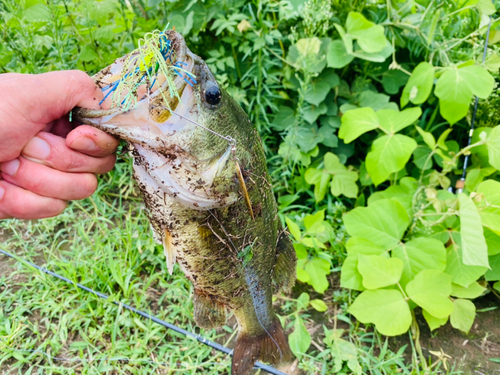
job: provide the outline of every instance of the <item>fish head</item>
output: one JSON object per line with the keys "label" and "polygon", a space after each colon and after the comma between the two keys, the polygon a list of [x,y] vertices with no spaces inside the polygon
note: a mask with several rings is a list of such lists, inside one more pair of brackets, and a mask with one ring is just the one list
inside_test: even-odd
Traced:
{"label": "fish head", "polygon": [[258,140],[257,133],[244,111],[219,84],[203,59],[191,52],[180,34],[172,30],[167,30],[154,42],[156,49],[152,52],[140,48],[121,58],[95,75],[93,79],[103,92],[102,109],[96,110],[79,108],[74,110],[73,115],[79,122],[91,125],[128,142],[133,151],[136,178],[152,191],[162,192],[191,208],[202,210],[226,206],[236,201],[239,186],[238,165],[232,162],[238,160],[250,161],[247,142]]}

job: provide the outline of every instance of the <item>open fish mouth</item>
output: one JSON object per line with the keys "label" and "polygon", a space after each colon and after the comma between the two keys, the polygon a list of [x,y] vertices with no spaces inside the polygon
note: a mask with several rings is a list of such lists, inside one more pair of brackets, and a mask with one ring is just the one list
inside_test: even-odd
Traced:
{"label": "open fish mouth", "polygon": [[199,95],[204,83],[197,76],[206,82],[206,76],[211,74],[203,60],[191,52],[180,34],[171,29],[162,33],[156,34],[142,47],[119,59],[92,78],[105,95],[100,104],[105,109],[93,110],[78,108],[73,111],[73,115],[79,122],[91,125],[128,142],[134,151],[134,170],[139,183],[155,194],[162,193],[193,209],[203,210],[221,207],[234,203],[238,194],[232,191],[230,181],[221,181],[221,174],[228,166],[231,155],[231,144],[209,153],[194,149],[195,140],[205,136],[208,130],[200,113]]}
{"label": "open fish mouth", "polygon": [[94,110],[76,109],[75,114],[76,118],[132,142],[151,146],[156,137],[161,137],[164,144],[168,141],[168,136],[195,125],[191,122],[198,122],[198,116],[194,103],[194,86],[198,83],[193,72],[195,63],[202,60],[188,50],[183,37],[172,29],[160,34],[149,52],[142,47],[118,59],[112,64],[92,77],[105,96],[99,103],[104,110]]}

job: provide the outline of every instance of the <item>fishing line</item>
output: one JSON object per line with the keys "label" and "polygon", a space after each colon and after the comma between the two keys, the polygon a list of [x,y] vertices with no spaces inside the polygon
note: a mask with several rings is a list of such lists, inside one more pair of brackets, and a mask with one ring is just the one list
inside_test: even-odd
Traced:
{"label": "fishing line", "polygon": [[[115,301],[110,301],[114,305],[119,306],[133,312],[142,317],[150,320],[156,323],[174,331],[180,334],[195,340],[214,349],[229,355],[233,356],[233,350],[207,339],[201,335],[190,332],[175,325],[167,322],[155,316],[124,303]],[[9,257],[17,261],[30,266],[44,273],[52,276],[88,292],[98,297],[109,301],[109,297],[107,294],[101,293],[83,285],[75,282],[48,269],[37,265],[24,259],[22,259],[4,250],[0,249],[0,253]],[[270,366],[260,362],[256,362],[254,366],[255,368],[263,370],[274,375],[288,375]]]}
{"label": "fishing line", "polygon": [[[469,154],[465,154],[464,163],[463,165],[461,178],[457,181],[455,187],[457,193],[462,193],[465,185],[466,176],[468,164],[470,156]],[[475,122],[477,111],[479,98],[476,95],[473,111],[471,122],[471,126],[469,132],[468,139],[466,147],[470,146],[472,142],[472,137],[474,132],[475,126]],[[485,39],[485,42],[482,59],[482,64],[484,64],[486,57],[488,44],[489,40],[490,30],[492,23],[492,18],[493,17],[489,16],[489,22]]]}

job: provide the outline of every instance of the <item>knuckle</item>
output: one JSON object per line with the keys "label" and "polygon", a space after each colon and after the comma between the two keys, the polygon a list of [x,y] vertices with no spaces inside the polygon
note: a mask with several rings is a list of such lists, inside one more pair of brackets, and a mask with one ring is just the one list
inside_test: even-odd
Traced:
{"label": "knuckle", "polygon": [[91,78],[85,72],[78,70],[72,70],[68,72],[69,77],[67,81],[67,92],[75,96],[75,97],[79,97],[90,94],[95,90],[95,86]]}
{"label": "knuckle", "polygon": [[98,183],[96,176],[92,174],[85,174],[85,176],[81,186],[81,199],[83,199],[89,197],[96,191]]}
{"label": "knuckle", "polygon": [[54,204],[54,211],[52,215],[50,216],[56,216],[60,214],[65,210],[67,206],[67,202],[62,200],[54,200],[56,201]]}
{"label": "knuckle", "polygon": [[100,174],[104,174],[109,172],[113,169],[116,162],[116,157],[115,155],[111,155],[102,159],[102,163],[101,167],[98,172]]}

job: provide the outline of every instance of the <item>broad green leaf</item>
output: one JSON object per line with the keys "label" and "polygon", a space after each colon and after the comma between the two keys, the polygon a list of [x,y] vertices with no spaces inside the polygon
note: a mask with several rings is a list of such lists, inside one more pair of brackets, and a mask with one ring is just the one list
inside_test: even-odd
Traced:
{"label": "broad green leaf", "polygon": [[459,298],[474,299],[482,295],[483,293],[486,289],[477,282],[474,282],[467,287],[466,287],[456,284],[452,283],[452,291],[451,295]]}
{"label": "broad green leaf", "polygon": [[293,246],[296,252],[297,258],[300,259],[307,259],[308,255],[307,249],[304,244],[298,243],[294,243]]}
{"label": "broad green leaf", "polygon": [[394,50],[391,44],[387,41],[386,42],[385,46],[381,51],[374,53],[368,53],[361,49],[358,49],[352,52],[353,56],[361,59],[374,62],[378,62],[380,63],[385,61],[394,51]]}
{"label": "broad green leaf", "polygon": [[[359,107],[371,107],[373,110],[378,111],[384,109],[391,109],[390,96],[370,90],[363,90],[359,95]],[[397,108],[392,110],[398,109]]]}
{"label": "broad green leaf", "polygon": [[297,280],[301,281],[299,282],[307,283],[310,281],[310,277],[308,273],[300,266],[298,261],[296,271],[297,276]]}
{"label": "broad green leaf", "polygon": [[305,106],[304,109],[302,113],[304,118],[309,124],[313,124],[318,118],[321,115],[327,114],[326,113],[328,109],[326,103],[322,102],[317,106],[313,105]]}
{"label": "broad green leaf", "polygon": [[500,170],[500,126],[495,126],[490,132],[487,138],[487,144],[486,144],[488,152],[489,164],[498,170]]}
{"label": "broad green leaf", "polygon": [[386,253],[386,249],[376,244],[370,240],[360,237],[353,236],[347,241],[346,246],[347,252],[349,256],[357,256],[358,254],[369,255],[380,255],[385,254],[388,258],[388,254]]}
{"label": "broad green leaf", "polygon": [[319,258],[314,258],[305,264],[304,270],[308,273],[310,277],[309,284],[313,287],[316,292],[320,293],[324,293],[329,286],[328,281],[326,277],[330,271],[330,266],[329,262],[323,259]]}
{"label": "broad green leaf", "polygon": [[431,92],[434,80],[434,69],[432,65],[426,62],[421,62],[414,70],[410,78],[404,87],[401,99],[401,107],[406,106],[410,100],[414,104],[421,104],[425,102],[429,96]]}
{"label": "broad green leaf", "polygon": [[415,276],[413,280],[408,283],[406,287],[406,291],[410,299],[429,313],[437,318],[443,319],[448,317],[453,310],[453,304],[449,297],[452,291],[451,284],[451,276],[439,270],[424,270]]}
{"label": "broad green leaf", "polygon": [[443,244],[439,241],[435,239],[424,237],[418,237],[400,245],[392,251],[392,256],[400,259],[403,261],[404,265],[403,273],[401,279],[401,284],[404,286],[408,284],[417,274],[426,269],[433,269],[445,271],[446,266],[446,250]]}
{"label": "broad green leaf", "polygon": [[318,136],[322,139],[321,143],[330,148],[334,148],[338,147],[338,138],[335,134],[335,129],[330,126],[321,126],[318,132]]}
{"label": "broad green leaf", "polygon": [[356,39],[362,50],[368,53],[373,53],[380,52],[386,46],[387,42],[384,34],[384,30],[383,26],[377,25],[369,21],[360,13],[354,12],[349,12],[346,22],[346,27],[348,35]]}
{"label": "broad green leaf", "polygon": [[393,199],[397,201],[404,207],[407,212],[409,217],[413,216],[412,205],[412,200],[415,193],[418,187],[418,183],[414,178],[410,177],[405,177],[400,180],[400,185],[394,185],[382,191],[373,193],[368,200],[369,205],[374,202],[383,199]]}
{"label": "broad green leaf", "polygon": [[295,138],[293,140],[294,142],[299,148],[302,152],[309,152],[314,149],[317,145],[323,141],[323,136],[318,130],[317,124],[312,124],[310,125],[306,125],[300,126],[295,128],[296,134]]}
{"label": "broad green leaf", "polygon": [[285,220],[287,224],[288,228],[288,229],[295,239],[296,241],[300,241],[301,235],[300,229],[299,226],[290,219],[287,217],[285,217]]}
{"label": "broad green leaf", "polygon": [[479,207],[480,211],[479,214],[481,218],[482,225],[493,231],[500,232],[500,182],[492,180],[486,180],[477,187],[478,198],[482,198]]}
{"label": "broad green leaf", "polygon": [[484,15],[488,16],[493,14],[497,11],[496,10],[494,3],[488,0],[478,0],[476,4],[476,6],[483,16]]}
{"label": "broad green leaf", "polygon": [[483,67],[475,65],[469,65],[459,68],[455,67],[447,69],[438,80],[435,91],[436,96],[440,99],[440,113],[451,124],[455,123],[466,115],[473,95],[477,96],[484,99],[488,97],[493,89],[494,79]]}
{"label": "broad green leaf", "polygon": [[492,167],[487,167],[485,168],[479,168],[469,169],[466,176],[465,187],[470,191],[475,191],[477,187],[484,179],[486,177],[496,172],[496,169]]}
{"label": "broad green leaf", "polygon": [[98,57],[97,53],[95,52],[94,48],[91,44],[87,44],[81,49],[80,56],[80,60],[84,61],[85,62],[89,62],[97,59]]}
{"label": "broad green leaf", "polygon": [[358,257],[349,255],[344,261],[342,265],[341,272],[341,287],[356,290],[361,291],[365,290],[362,283],[362,277],[358,270]]}
{"label": "broad green leaf", "polygon": [[290,348],[296,357],[300,357],[307,352],[311,343],[311,337],[304,324],[301,318],[297,315],[294,326],[294,330],[289,336],[289,340]]}
{"label": "broad green leaf", "polygon": [[373,182],[376,186],[385,181],[391,174],[403,169],[410,158],[414,149],[417,147],[417,143],[411,138],[407,136],[398,134],[394,135],[385,135],[376,139],[373,143],[371,151],[368,154],[366,158],[366,168],[371,177]]}
{"label": "broad green leaf", "polygon": [[309,304],[310,298],[309,294],[304,292],[300,294],[300,295],[297,299],[299,305],[298,307],[303,309],[307,309]]}
{"label": "broad green leaf", "polygon": [[417,146],[413,152],[413,163],[421,170],[428,170],[432,168],[433,166],[433,160],[431,156],[432,151],[429,147],[425,146]]}
{"label": "broad green leaf", "polygon": [[342,26],[338,24],[334,23],[334,26],[339,34],[344,44],[346,51],[348,54],[352,54],[353,50],[353,38],[350,36],[346,34],[346,32]]}
{"label": "broad green leaf", "polygon": [[296,121],[293,109],[289,107],[285,106],[280,106],[272,124],[273,128],[274,128],[279,131],[285,130],[287,127],[292,126],[294,125]]}
{"label": "broad green leaf", "polygon": [[405,209],[396,200],[387,199],[374,202],[367,207],[358,207],[343,216],[345,226],[348,233],[352,236],[364,238],[385,249],[389,249],[397,245],[401,239],[410,221]]}
{"label": "broad green leaf", "polygon": [[358,254],[358,269],[363,279],[363,286],[367,289],[376,289],[383,288],[390,285],[393,285],[399,282],[403,269],[403,263],[400,259],[394,258],[387,258],[377,255],[368,255]]}
{"label": "broad green leaf", "polygon": [[[335,73],[334,69],[324,69],[315,80],[318,81],[323,81],[327,83],[330,87],[330,88],[334,88],[338,86],[340,84],[340,80],[339,76]],[[335,93],[331,92],[331,96],[330,97],[332,101],[335,100]],[[330,114],[328,115],[334,116],[338,113],[332,113],[334,114]]]}
{"label": "broad green leaf", "polygon": [[483,228],[481,222],[481,218],[473,201],[466,194],[462,193],[458,195],[460,210],[459,208],[460,218],[460,232],[461,236],[463,261],[466,265],[488,267],[488,252],[486,243],[483,232]]}
{"label": "broad green leaf", "polygon": [[488,270],[484,275],[485,280],[490,281],[495,281],[500,280],[500,254],[496,254],[498,255],[491,256],[489,257],[489,261],[491,269]]}
{"label": "broad green leaf", "polygon": [[307,232],[309,234],[313,233],[313,234],[322,232],[325,230],[324,225],[324,210],[319,210],[321,211],[318,211],[314,214],[310,214],[304,217],[303,221]]}
{"label": "broad green leaf", "polygon": [[377,111],[376,114],[379,120],[380,127],[388,132],[393,134],[399,131],[412,124],[421,116],[422,112],[420,107],[414,107],[412,108],[406,109],[400,112],[394,110],[390,110],[384,109]]}
{"label": "broad green leaf", "polygon": [[350,63],[355,57],[350,54],[348,54],[343,41],[339,40],[335,40],[329,44],[326,56],[328,67],[337,68],[342,68]]}
{"label": "broad green leaf", "polygon": [[447,129],[439,136],[437,143],[440,148],[445,151],[449,150],[448,149],[448,147],[445,142],[446,142],[447,136],[452,132],[453,128],[451,127]]}
{"label": "broad green leaf", "polygon": [[444,325],[448,321],[448,317],[444,318],[437,318],[433,316],[424,309],[423,310],[423,315],[428,324],[431,331],[432,331]]}
{"label": "broad green leaf", "polygon": [[321,41],[318,37],[315,37],[311,38],[305,38],[299,39],[295,45],[299,54],[304,57],[310,55],[315,56],[319,53],[321,45]]}
{"label": "broad green leaf", "polygon": [[342,287],[361,291],[365,289],[362,284],[362,277],[358,270],[358,254],[371,255],[382,255],[388,258],[388,255],[384,248],[381,247],[366,239],[358,237],[351,237],[347,242],[346,246],[348,254],[348,256],[344,261],[341,272],[341,285]]}
{"label": "broad green leaf", "polygon": [[424,131],[423,129],[418,126],[416,126],[416,128],[419,133],[422,137],[427,146],[432,150],[435,147],[436,143],[434,136],[433,137],[432,133]]}
{"label": "broad green leaf", "polygon": [[484,230],[484,234],[486,242],[488,249],[488,255],[491,256],[495,255],[500,253],[500,235],[485,227]]}
{"label": "broad green leaf", "polygon": [[314,194],[316,202],[319,202],[323,200],[325,196],[328,189],[328,184],[332,176],[328,173],[326,171],[314,168],[309,168],[305,173],[304,177],[305,177],[306,182],[312,185],[315,185],[314,190]]}
{"label": "broad green leaf", "polygon": [[49,8],[44,4],[38,3],[24,10],[23,18],[29,22],[50,22],[51,18],[51,12]]}
{"label": "broad green leaf", "polygon": [[365,324],[370,323],[375,324],[377,330],[381,333],[388,336],[395,336],[407,332],[410,327],[412,319],[409,306],[401,292],[397,290],[387,290],[381,289],[379,290],[368,290],[361,293],[348,310],[357,320]]}
{"label": "broad green leaf", "polygon": [[410,77],[402,71],[398,69],[392,69],[384,72],[382,80],[382,84],[384,89],[386,93],[393,95],[398,94],[400,87],[405,85]]}
{"label": "broad green leaf", "polygon": [[472,266],[463,264],[462,250],[460,244],[456,243],[451,245],[448,249],[446,269],[445,272],[452,276],[452,282],[465,287],[466,287],[481,277],[489,269],[481,266]]}
{"label": "broad green leaf", "polygon": [[311,306],[316,310],[320,312],[324,312],[328,309],[326,304],[322,300],[316,299],[310,301]]}
{"label": "broad green leaf", "polygon": [[466,333],[468,333],[474,322],[476,309],[474,304],[471,301],[462,299],[456,299],[454,302],[454,308],[451,314],[450,319],[451,325],[455,328],[460,330]]}
{"label": "broad green leaf", "polygon": [[339,196],[342,194],[347,197],[352,198],[356,198],[358,194],[358,187],[356,183],[358,179],[358,173],[354,171],[346,171],[334,175],[331,181],[331,193],[335,196]]}
{"label": "broad green leaf", "polygon": [[314,81],[310,83],[304,94],[304,100],[318,107],[325,99],[327,95],[330,90],[330,84],[324,81]]}
{"label": "broad green leaf", "polygon": [[342,370],[343,362],[347,362],[347,367],[351,370],[354,375],[362,375],[362,369],[359,363],[358,358],[358,348],[352,343],[348,341],[344,340],[339,337],[335,337],[329,346],[331,349],[334,362],[334,366],[331,369],[334,373],[338,373]]}
{"label": "broad green leaf", "polygon": [[341,119],[341,126],[339,130],[339,138],[343,139],[345,143],[350,143],[361,135],[367,132],[375,129],[379,127],[379,121],[373,109],[368,107],[346,111]]}
{"label": "broad green leaf", "polygon": [[333,174],[342,173],[346,171],[347,171],[347,169],[344,164],[341,163],[339,158],[337,155],[330,152],[327,152],[324,157],[324,161],[325,169],[328,173]]}

